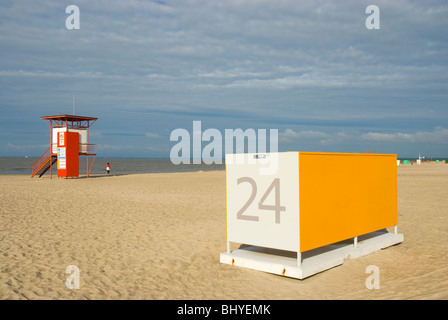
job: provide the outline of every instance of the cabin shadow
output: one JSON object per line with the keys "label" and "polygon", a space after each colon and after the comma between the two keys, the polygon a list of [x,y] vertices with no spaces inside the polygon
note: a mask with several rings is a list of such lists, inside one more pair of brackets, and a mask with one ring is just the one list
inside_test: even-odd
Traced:
{"label": "cabin shadow", "polygon": [[[308,251],[302,252],[302,260],[333,251],[342,247],[353,246],[353,238],[351,238],[331,244],[330,244],[317,248]],[[296,259],[298,254],[295,252],[276,249],[270,248],[261,247],[245,244],[241,244],[238,249],[243,249],[248,250],[253,252],[257,252],[284,257]],[[359,236],[358,237],[358,243],[360,244],[364,241],[380,236],[384,234],[389,233],[386,228],[380,230]]]}

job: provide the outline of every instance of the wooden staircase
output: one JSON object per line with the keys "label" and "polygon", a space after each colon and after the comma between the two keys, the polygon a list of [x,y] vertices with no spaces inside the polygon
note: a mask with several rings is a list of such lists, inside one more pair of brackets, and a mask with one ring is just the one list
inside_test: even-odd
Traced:
{"label": "wooden staircase", "polygon": [[51,149],[53,148],[49,147],[42,155],[32,166],[32,173],[31,177],[33,178],[34,176],[38,175],[39,178],[48,171],[51,167],[57,160],[57,156],[56,154],[52,154]]}

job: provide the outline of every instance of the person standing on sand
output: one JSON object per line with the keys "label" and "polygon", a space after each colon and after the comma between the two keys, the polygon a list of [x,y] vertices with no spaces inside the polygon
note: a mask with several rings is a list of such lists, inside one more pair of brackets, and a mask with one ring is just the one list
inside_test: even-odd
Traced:
{"label": "person standing on sand", "polygon": [[107,174],[111,173],[110,172],[110,164],[108,163],[107,162],[106,169]]}

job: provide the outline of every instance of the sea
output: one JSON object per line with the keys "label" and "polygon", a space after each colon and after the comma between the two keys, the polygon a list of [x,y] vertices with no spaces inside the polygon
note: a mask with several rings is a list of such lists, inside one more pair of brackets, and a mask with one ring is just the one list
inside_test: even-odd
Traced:
{"label": "sea", "polygon": [[[93,163],[92,169],[90,174],[106,174],[106,164],[110,162],[111,170],[111,174],[127,174],[150,173],[192,172],[197,171],[202,171],[225,170],[224,160],[222,164],[183,164],[176,165],[172,163],[170,159],[156,159],[134,158],[101,158],[97,157]],[[35,157],[0,157],[0,174],[32,175],[32,164],[39,158]],[[79,172],[80,176],[85,176],[87,171],[87,157],[79,157]],[[53,166],[53,174],[57,174],[57,167],[55,163]],[[89,157],[89,166],[92,166],[93,157]],[[48,175],[49,171],[45,174]]]}
{"label": "sea", "polygon": [[[209,164],[182,164],[176,165],[172,163],[170,159],[157,159],[135,158],[101,158],[97,157],[93,163],[91,174],[102,174],[106,173],[106,166],[109,161],[111,168],[111,174],[127,174],[150,173],[190,172],[198,171],[225,170],[224,159],[222,164]],[[39,158],[35,157],[0,157],[0,174],[32,175],[32,164]],[[80,176],[86,175],[87,161],[87,157],[80,157],[79,162],[79,170]],[[53,174],[57,174],[57,167],[55,163],[53,167]],[[89,167],[92,163],[93,157],[89,157]],[[444,162],[443,158],[432,160],[437,161]],[[46,174],[50,174],[48,170]]]}

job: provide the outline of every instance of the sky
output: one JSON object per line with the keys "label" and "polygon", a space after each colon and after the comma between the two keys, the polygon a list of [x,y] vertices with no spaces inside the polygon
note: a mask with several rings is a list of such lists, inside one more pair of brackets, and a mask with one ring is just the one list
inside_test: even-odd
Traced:
{"label": "sky", "polygon": [[[99,1],[1,0],[0,9],[0,156],[40,156],[49,146],[50,129],[40,116],[73,114],[73,95],[76,115],[99,117],[90,130],[90,142],[97,143],[98,157],[132,157],[169,158],[171,149],[178,143],[169,139],[174,129],[182,128],[192,133],[194,121],[201,121],[202,131],[213,127],[224,135],[225,129],[278,129],[278,151],[362,152],[371,149],[404,157],[431,156],[448,158],[448,3],[444,1],[321,0],[317,1],[275,0],[233,0]],[[67,29],[66,22],[73,12],[65,13],[69,4],[79,7],[79,29]],[[365,10],[372,3],[379,8],[379,29],[367,29],[366,22],[373,13]]]}

